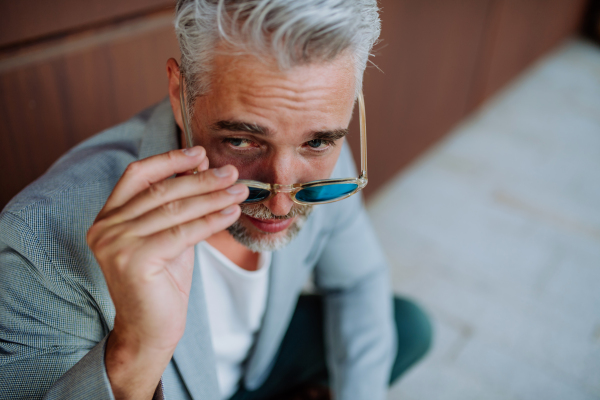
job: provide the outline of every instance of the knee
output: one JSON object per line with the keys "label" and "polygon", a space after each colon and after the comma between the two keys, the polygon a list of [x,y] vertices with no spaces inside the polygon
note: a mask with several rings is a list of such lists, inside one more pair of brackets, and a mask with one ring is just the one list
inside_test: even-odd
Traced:
{"label": "knee", "polygon": [[418,306],[414,303],[405,299],[394,297],[394,312],[397,336],[397,352],[392,371],[390,384],[406,371],[425,355],[431,346],[433,334],[432,326],[429,318],[425,312]]}

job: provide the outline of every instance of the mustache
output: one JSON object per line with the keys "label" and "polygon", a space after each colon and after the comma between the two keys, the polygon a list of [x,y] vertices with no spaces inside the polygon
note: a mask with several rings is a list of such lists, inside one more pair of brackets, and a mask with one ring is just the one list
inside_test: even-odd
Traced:
{"label": "mustache", "polygon": [[313,206],[309,205],[300,205],[296,204],[291,208],[289,213],[285,215],[276,215],[271,212],[268,207],[261,203],[262,204],[240,204],[241,210],[242,213],[248,216],[259,219],[263,219],[284,220],[296,217],[297,216],[308,216],[312,211]]}

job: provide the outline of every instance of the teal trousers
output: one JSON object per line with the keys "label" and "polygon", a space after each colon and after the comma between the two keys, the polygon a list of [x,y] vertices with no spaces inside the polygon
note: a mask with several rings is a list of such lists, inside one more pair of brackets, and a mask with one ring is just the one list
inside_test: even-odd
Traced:
{"label": "teal trousers", "polygon": [[[310,383],[327,384],[328,378],[326,364],[323,331],[323,309],[321,296],[316,295],[305,295],[300,297],[294,314],[279,350],[272,370],[269,376],[262,386],[253,391],[246,390],[243,385],[229,400],[250,400],[267,399],[288,393],[301,386]],[[432,340],[432,328],[428,317],[417,305],[406,299],[394,297],[394,311],[398,342],[397,354],[390,377],[390,385],[427,353]]]}

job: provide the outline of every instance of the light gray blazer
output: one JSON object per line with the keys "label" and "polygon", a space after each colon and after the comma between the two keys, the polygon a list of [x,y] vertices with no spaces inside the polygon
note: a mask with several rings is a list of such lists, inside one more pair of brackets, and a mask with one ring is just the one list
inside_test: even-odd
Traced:
{"label": "light gray blazer", "polygon": [[[169,101],[164,101],[126,122],[101,133],[74,148],[53,165],[47,173],[15,197],[0,214],[0,390],[2,399],[40,398],[55,399],[114,399],[104,365],[105,340],[113,326],[115,311],[102,273],[85,240],[87,231],[128,164],[134,161],[177,148],[177,132]],[[317,289],[324,294],[327,359],[334,395],[339,399],[384,399],[395,350],[391,294],[386,263],[359,196],[355,196],[340,202],[316,207],[296,239],[285,248],[273,254],[268,300],[263,323],[249,357],[243,380],[248,389],[257,388],[267,377],[303,286],[312,272]],[[200,269],[195,265],[186,329],[156,391],[155,398],[209,400],[220,398]],[[349,149],[345,145],[332,177],[352,177],[356,175]]]}

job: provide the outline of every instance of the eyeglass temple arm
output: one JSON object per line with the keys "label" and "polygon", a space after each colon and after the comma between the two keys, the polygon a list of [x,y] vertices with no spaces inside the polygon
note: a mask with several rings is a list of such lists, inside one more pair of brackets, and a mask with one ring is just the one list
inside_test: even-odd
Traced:
{"label": "eyeglass temple arm", "polygon": [[190,148],[193,147],[193,143],[191,135],[191,131],[188,124],[186,108],[186,104],[184,94],[184,79],[183,72],[180,71],[180,104],[182,120],[184,131],[184,135],[186,139],[186,147]]}
{"label": "eyeglass temple arm", "polygon": [[360,178],[366,181],[368,180],[367,167],[367,151],[366,128],[366,116],[365,109],[364,98],[362,90],[358,93],[359,111],[360,134],[361,150],[361,173]]}

